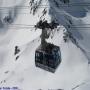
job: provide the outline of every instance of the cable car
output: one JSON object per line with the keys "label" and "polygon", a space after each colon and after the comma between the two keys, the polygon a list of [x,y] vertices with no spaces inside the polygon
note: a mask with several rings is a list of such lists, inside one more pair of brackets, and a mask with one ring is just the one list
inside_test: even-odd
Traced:
{"label": "cable car", "polygon": [[60,48],[59,47],[49,43],[48,42],[46,46],[43,50],[41,47],[41,45],[36,49],[35,54],[35,63],[36,67],[38,67],[50,72],[54,73],[56,70],[58,66],[61,62],[61,55]]}

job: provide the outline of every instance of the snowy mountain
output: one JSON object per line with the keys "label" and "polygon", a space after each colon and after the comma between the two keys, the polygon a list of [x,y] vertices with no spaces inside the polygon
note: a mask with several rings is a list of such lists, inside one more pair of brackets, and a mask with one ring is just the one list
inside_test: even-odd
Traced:
{"label": "snowy mountain", "polygon": [[[25,0],[7,0],[7,2],[3,0],[1,1],[0,2],[0,51],[0,87],[17,87],[21,90],[40,90],[38,89],[46,90],[51,89],[60,90],[58,89],[67,90],[89,90],[90,88],[90,76],[89,78],[90,70],[90,65],[89,67],[90,59],[90,45],[89,41],[90,37],[89,27],[90,9],[89,5],[90,1],[88,0],[81,0],[83,1],[75,0],[29,0],[31,1]],[[54,20],[59,23],[59,26],[50,32],[50,36],[47,40],[47,42],[50,42],[60,47],[62,61],[56,72],[54,74],[35,67],[35,52],[36,48],[40,45],[41,41],[40,37],[41,33],[41,30],[34,27],[40,20],[46,20],[50,22]],[[15,55],[15,49],[16,45],[18,47],[18,51]],[[65,43],[64,39],[68,39]]]}

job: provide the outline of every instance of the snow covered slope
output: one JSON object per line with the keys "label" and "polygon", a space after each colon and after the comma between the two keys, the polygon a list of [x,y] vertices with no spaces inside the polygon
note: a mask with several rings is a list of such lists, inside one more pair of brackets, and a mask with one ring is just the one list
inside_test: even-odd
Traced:
{"label": "snow covered slope", "polygon": [[[17,14],[17,18],[15,18],[13,22],[9,24],[3,23],[4,27],[0,29],[0,31],[3,30],[3,34],[1,31],[0,36],[0,87],[7,86],[12,87],[17,86],[21,90],[33,90],[44,89],[42,90],[55,89],[74,90],[74,89],[79,90],[89,90],[90,80],[89,76],[90,72],[90,68],[89,67],[87,57],[89,60],[89,54],[90,46],[89,39],[90,37],[89,32],[89,28],[85,27],[89,22],[89,5],[88,7],[84,6],[76,7],[61,7],[61,5],[65,5],[62,1],[56,0],[35,0],[34,3],[30,3],[30,10],[28,9],[21,8],[19,13]],[[40,19],[44,19],[49,21],[47,22],[51,22],[51,20],[55,20],[61,25],[52,32],[51,33],[49,39],[47,39],[47,41],[59,46],[61,50],[62,60],[62,61],[55,74],[51,73],[35,67],[34,56],[35,58],[35,52],[36,48],[40,45],[40,40],[41,30],[37,29],[36,31],[33,25],[35,25]],[[76,41],[76,43],[71,39],[66,44],[63,40],[63,30],[67,30],[71,32]],[[15,45],[16,47],[17,45],[20,50],[19,54],[14,55],[15,49]],[[80,3],[84,2],[85,3],[86,1],[79,2],[78,0],[70,0],[70,3]],[[22,5],[29,6],[29,1],[25,1],[27,2]],[[24,1],[22,0],[18,4],[14,5],[21,5],[20,3]],[[85,28],[79,28],[79,26],[83,26]],[[0,15],[3,16],[3,10]],[[1,18],[1,22],[3,20],[2,16]],[[59,5],[58,7],[56,3],[60,4]],[[79,12],[83,10],[83,13]],[[16,25],[14,26],[12,28],[12,25]],[[6,5],[6,1],[4,4]],[[26,14],[24,13],[28,13],[29,14]],[[12,3],[11,6],[13,6]],[[23,13],[23,14],[19,14],[22,13]]]}
{"label": "snow covered slope", "polygon": [[59,23],[63,25],[67,30],[71,32],[73,36],[76,40],[78,45],[83,51],[90,62],[90,56],[89,58],[90,54],[90,42],[89,44],[90,33],[89,29],[90,25],[89,22],[90,24],[90,13],[89,4],[89,0],[87,3],[87,1],[71,0],[69,2],[69,4],[65,4],[62,2],[55,0],[49,0],[51,8],[50,9],[50,13],[52,16],[52,18],[56,19]]}

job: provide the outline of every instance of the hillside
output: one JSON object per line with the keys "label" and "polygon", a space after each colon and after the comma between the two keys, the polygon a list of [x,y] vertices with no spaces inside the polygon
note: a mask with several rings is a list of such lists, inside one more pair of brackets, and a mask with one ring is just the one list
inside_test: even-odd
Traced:
{"label": "hillside", "polygon": [[[3,2],[2,7],[6,6],[7,7],[17,7],[17,10],[13,9],[18,12],[14,14],[12,9],[11,12],[12,22],[9,23],[3,22],[3,17],[10,15],[4,14],[2,13],[9,12],[8,10],[4,11],[0,10],[0,16],[1,14],[0,21],[1,19],[0,26],[0,77],[0,87],[6,87],[4,86],[11,87],[17,87],[21,90],[38,90],[40,89],[45,90],[52,89],[59,90],[57,89],[67,90],[89,90],[90,88],[90,76],[89,78],[90,70],[89,62],[90,60],[90,54],[89,49],[90,51],[90,45],[89,41],[90,37],[89,33],[89,25],[90,19],[89,21],[90,15],[89,10],[89,6],[82,5],[77,7],[71,4],[73,3],[78,5],[78,3],[89,3],[89,0],[82,0],[84,1],[80,2],[77,0],[70,0],[68,3],[72,5],[68,7],[67,1],[66,3],[61,0],[60,1],[54,0],[31,0],[31,2],[27,0],[23,2],[23,0],[19,0],[21,1],[17,3],[13,6],[14,0],[10,0],[13,2],[7,1],[11,3],[12,4],[8,4],[3,0]],[[40,29],[36,29],[34,26],[37,22],[44,19],[50,22],[54,20],[59,23],[59,26],[52,31],[50,32],[50,36],[47,40],[47,42],[50,42],[60,47],[62,61],[60,65],[54,74],[35,67],[35,52],[36,48],[40,45],[40,40],[41,31]],[[71,35],[68,38],[67,42],[64,42],[63,36],[64,36],[67,31]],[[15,55],[15,46],[18,46],[20,52]],[[30,6],[31,7],[27,7],[25,6]],[[20,6],[22,5],[23,7]]]}

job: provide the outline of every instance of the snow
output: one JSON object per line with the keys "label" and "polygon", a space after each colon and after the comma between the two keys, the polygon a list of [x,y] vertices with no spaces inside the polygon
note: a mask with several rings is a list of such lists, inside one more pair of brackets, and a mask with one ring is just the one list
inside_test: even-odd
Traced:
{"label": "snow", "polygon": [[[90,76],[89,78],[90,70],[90,66],[88,65],[88,61],[86,55],[85,57],[85,53],[83,53],[79,47],[78,47],[73,43],[69,40],[66,44],[63,40],[63,29],[69,29],[64,25],[70,22],[67,20],[71,19],[73,23],[73,25],[77,26],[79,24],[87,24],[90,22],[89,19],[90,18],[89,15],[90,13],[88,13],[84,16],[80,18],[78,18],[69,13],[69,15],[66,11],[68,10],[64,9],[65,10],[60,9],[64,12],[62,13],[55,13],[60,10],[59,9],[55,7],[54,8],[52,12],[53,13],[49,13],[49,10],[52,10],[49,8],[47,8],[48,12],[48,14],[47,14],[41,18],[45,18],[49,21],[56,18],[57,20],[58,18],[59,23],[63,25],[65,27],[60,26],[58,27],[59,31],[52,32],[51,35],[47,41],[48,42],[50,42],[60,47],[62,61],[60,65],[54,74],[36,67],[35,66],[35,52],[36,48],[40,45],[40,40],[41,30],[37,29],[37,30],[32,26],[33,27],[30,26],[30,29],[23,28],[17,29],[19,28],[12,28],[10,25],[20,24],[21,26],[23,25],[35,25],[39,20],[42,14],[42,12],[44,8],[39,9],[36,15],[33,16],[32,14],[17,14],[17,18],[15,18],[15,20],[12,24],[8,25],[2,29],[2,30],[5,29],[5,31],[1,32],[0,35],[0,87],[7,86],[12,87],[16,86],[19,87],[20,90],[36,90],[41,89],[45,90],[52,89],[58,89],[71,90],[78,85],[80,85],[82,86],[78,87],[77,86],[76,90],[89,90],[90,88]],[[89,39],[90,37],[88,28],[84,28],[87,30],[82,30],[78,28],[74,28],[75,31],[72,30],[73,35],[77,40],[80,46],[81,47],[86,51],[84,52],[89,52],[90,46]],[[15,57],[14,53],[15,49],[15,46],[18,46],[20,50],[20,54],[19,52]],[[49,1],[49,3],[44,0],[43,0],[42,5],[45,4],[56,6]],[[22,8],[21,13],[28,13],[31,11],[27,10],[25,12]],[[23,1],[20,0],[20,2],[18,2],[18,6],[22,2],[24,1],[22,0]],[[3,0],[4,5],[6,3],[5,0]],[[13,6],[12,3],[14,3],[9,1],[11,4],[11,6]],[[16,57],[19,56],[19,57],[16,61]],[[82,85],[81,84],[84,82],[86,83]],[[29,3],[25,3],[26,6]],[[80,36],[80,35],[83,37],[82,39]],[[51,14],[54,13],[55,15]],[[16,2],[16,4],[15,7],[17,4]],[[14,0],[10,0],[12,1]]]}
{"label": "snow", "polygon": [[[9,59],[8,63],[5,64],[8,65],[3,67],[3,71],[2,73],[6,71],[4,70],[8,70],[9,72],[9,74],[2,78],[2,80],[5,79],[6,81],[6,83],[3,83],[0,85],[5,86],[13,86],[13,85],[17,86],[23,90],[28,89],[26,90],[32,89],[36,89],[43,88],[41,89],[54,88],[56,89],[61,88],[67,90],[78,84],[82,82],[88,78],[88,67],[86,59],[82,52],[73,44],[71,42],[67,43],[67,44],[62,41],[59,41],[59,43],[56,43],[60,46],[62,53],[61,51],[62,57],[62,62],[61,64],[55,73],[56,74],[53,74],[49,72],[43,70],[35,67],[34,58],[35,50],[40,44],[40,38],[39,38],[25,45],[26,47],[20,56],[20,57],[15,63],[14,59],[15,59],[13,55],[11,58],[11,60]],[[60,32],[56,34],[57,36],[54,37],[54,42],[58,40],[60,39],[57,37],[62,34]],[[73,57],[71,53],[75,54],[74,55],[74,59]],[[12,63],[9,62],[13,61],[12,62]],[[40,83],[41,81],[42,83],[42,84]],[[8,58],[10,58],[9,56]],[[48,82],[47,80],[48,78]],[[69,52],[70,51],[72,52]],[[8,66],[9,65],[11,66]]]}

